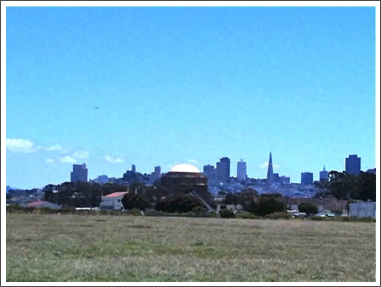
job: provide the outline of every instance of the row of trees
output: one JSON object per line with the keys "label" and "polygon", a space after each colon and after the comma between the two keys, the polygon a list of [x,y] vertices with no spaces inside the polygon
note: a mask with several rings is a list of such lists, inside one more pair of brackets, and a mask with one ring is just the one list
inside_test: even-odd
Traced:
{"label": "row of trees", "polygon": [[344,172],[331,171],[328,176],[328,180],[326,181],[320,182],[316,185],[323,190],[323,191],[316,194],[315,197],[326,197],[331,195],[338,199],[342,200],[349,199],[353,199],[366,201],[368,200],[372,201],[376,201],[376,174],[367,172],[362,172],[358,175],[351,174]]}
{"label": "row of trees", "polygon": [[[172,213],[176,212],[181,213],[185,213],[191,211],[196,207],[202,207],[202,204],[195,198],[189,194],[171,194],[157,201],[158,202],[154,205],[155,210],[167,212]],[[152,203],[149,201],[148,197],[143,194],[127,193],[122,199],[122,203],[125,209],[130,210],[136,208],[143,211],[149,208],[153,207]]]}
{"label": "row of trees", "polygon": [[101,197],[109,194],[115,192],[127,190],[126,186],[118,184],[112,183],[107,183],[102,185],[95,183],[79,182],[75,183],[69,182],[65,182],[59,185],[55,185],[49,184],[43,188],[44,194],[44,199],[50,202],[65,206],[84,207],[95,207],[99,206],[101,201]]}

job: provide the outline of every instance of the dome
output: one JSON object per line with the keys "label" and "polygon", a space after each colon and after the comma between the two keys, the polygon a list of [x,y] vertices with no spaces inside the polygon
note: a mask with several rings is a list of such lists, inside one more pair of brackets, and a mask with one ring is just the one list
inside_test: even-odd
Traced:
{"label": "dome", "polygon": [[196,167],[190,164],[180,164],[170,168],[172,169],[168,172],[178,172],[195,173],[200,173],[199,169]]}

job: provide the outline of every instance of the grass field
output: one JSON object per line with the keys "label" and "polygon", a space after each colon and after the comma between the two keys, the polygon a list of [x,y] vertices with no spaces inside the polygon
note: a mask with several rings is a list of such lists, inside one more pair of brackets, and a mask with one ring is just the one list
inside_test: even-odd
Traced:
{"label": "grass field", "polygon": [[6,273],[7,281],[120,281],[124,282],[139,281],[289,281],[375,281],[375,223],[349,222],[320,222],[301,220],[253,220],[229,219],[152,217],[19,214],[7,214],[7,224]]}

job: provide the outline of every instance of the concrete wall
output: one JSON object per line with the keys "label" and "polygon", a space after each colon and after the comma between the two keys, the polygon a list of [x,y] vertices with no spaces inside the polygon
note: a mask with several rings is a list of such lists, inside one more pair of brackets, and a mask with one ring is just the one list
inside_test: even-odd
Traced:
{"label": "concrete wall", "polygon": [[353,203],[349,204],[349,208],[350,212],[349,211],[349,216],[358,217],[375,217],[376,215],[376,203],[374,202],[359,202],[357,203]]}

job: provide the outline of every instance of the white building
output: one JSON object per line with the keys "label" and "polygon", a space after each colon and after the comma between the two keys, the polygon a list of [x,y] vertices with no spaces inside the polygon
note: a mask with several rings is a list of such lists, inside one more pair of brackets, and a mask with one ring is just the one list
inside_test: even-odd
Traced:
{"label": "white building", "polygon": [[246,180],[247,176],[246,175],[246,162],[244,162],[241,158],[241,161],[237,163],[237,178],[239,181],[243,181]]}
{"label": "white building", "polygon": [[362,218],[363,217],[376,217],[376,203],[374,202],[358,202],[356,203],[350,203],[349,206],[349,216]]}
{"label": "white building", "polygon": [[101,210],[122,210],[123,208],[122,199],[124,195],[128,193],[129,192],[116,192],[102,197],[100,207]]}

